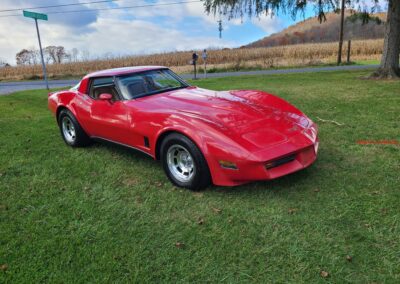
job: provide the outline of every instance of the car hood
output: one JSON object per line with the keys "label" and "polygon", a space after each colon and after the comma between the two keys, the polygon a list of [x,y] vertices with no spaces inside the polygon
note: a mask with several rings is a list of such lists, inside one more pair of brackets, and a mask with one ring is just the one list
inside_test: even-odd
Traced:
{"label": "car hood", "polygon": [[162,111],[197,118],[212,124],[227,135],[242,144],[252,144],[253,150],[264,149],[269,146],[273,146],[286,141],[291,137],[302,133],[303,129],[309,127],[311,121],[297,109],[285,101],[277,97],[267,93],[259,91],[244,90],[238,91],[213,91],[195,87],[187,88],[144,98],[142,98],[146,103],[153,104],[152,109],[162,109]]}

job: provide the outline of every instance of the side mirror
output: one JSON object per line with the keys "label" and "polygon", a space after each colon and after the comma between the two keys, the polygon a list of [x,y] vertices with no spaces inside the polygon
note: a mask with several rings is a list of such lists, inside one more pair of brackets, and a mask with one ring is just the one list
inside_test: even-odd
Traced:
{"label": "side mirror", "polygon": [[113,96],[112,95],[107,93],[104,93],[99,95],[99,100],[103,100],[108,101],[112,100]]}

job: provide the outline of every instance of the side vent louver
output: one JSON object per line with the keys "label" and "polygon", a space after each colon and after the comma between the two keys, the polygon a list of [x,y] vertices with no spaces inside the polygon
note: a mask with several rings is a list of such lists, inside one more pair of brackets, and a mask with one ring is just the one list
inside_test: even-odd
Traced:
{"label": "side vent louver", "polygon": [[149,148],[149,141],[148,137],[145,136],[144,139],[144,146],[148,148]]}

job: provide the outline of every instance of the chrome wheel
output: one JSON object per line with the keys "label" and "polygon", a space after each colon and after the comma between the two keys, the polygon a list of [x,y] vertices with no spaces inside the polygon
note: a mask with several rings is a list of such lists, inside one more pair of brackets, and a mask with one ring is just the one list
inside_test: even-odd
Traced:
{"label": "chrome wheel", "polygon": [[76,139],[76,133],[75,128],[72,121],[71,120],[68,116],[64,116],[62,119],[62,124],[61,122],[62,128],[62,132],[65,139],[70,143],[74,143]]}
{"label": "chrome wheel", "polygon": [[170,146],[167,152],[167,162],[170,173],[178,180],[185,183],[189,182],[194,176],[196,172],[195,164],[191,155],[187,149],[180,145],[175,144],[175,145]]}

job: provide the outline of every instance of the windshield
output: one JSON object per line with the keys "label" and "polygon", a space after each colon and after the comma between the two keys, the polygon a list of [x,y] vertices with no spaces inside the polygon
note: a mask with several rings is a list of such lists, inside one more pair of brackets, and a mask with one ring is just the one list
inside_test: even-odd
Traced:
{"label": "windshield", "polygon": [[159,70],[152,70],[143,72],[120,76],[116,78],[117,85],[125,99],[133,99],[141,97],[181,88],[185,88],[190,86],[186,83],[170,70],[168,69],[161,69]]}
{"label": "windshield", "polygon": [[80,83],[79,81],[79,83],[70,89],[70,90],[75,91],[77,91],[79,89],[81,81]]}

